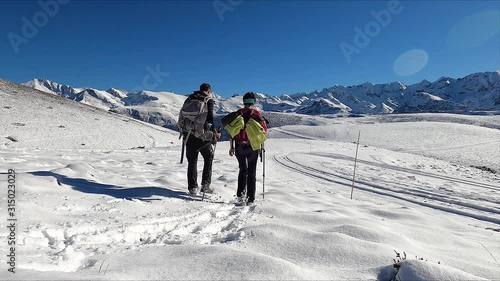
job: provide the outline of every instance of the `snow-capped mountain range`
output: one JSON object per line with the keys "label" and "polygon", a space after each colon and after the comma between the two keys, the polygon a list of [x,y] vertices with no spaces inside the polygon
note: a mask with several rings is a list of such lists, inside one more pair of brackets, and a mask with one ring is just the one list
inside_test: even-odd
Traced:
{"label": "snow-capped mountain range", "polygon": [[[341,116],[375,114],[408,113],[438,112],[457,113],[470,113],[486,111],[500,111],[500,71],[475,73],[459,79],[443,77],[434,82],[425,80],[417,84],[409,85],[399,82],[380,84],[365,83],[353,86],[346,86],[338,85],[309,93],[299,93],[291,95],[271,96],[262,93],[258,94],[258,108],[267,112],[277,112],[294,113],[310,115],[337,115]],[[109,111],[130,116],[137,119],[165,127],[175,127],[177,116],[186,96],[168,92],[156,92],[148,91],[132,92],[111,88],[104,91],[91,88],[75,88],[44,79],[35,79],[23,84],[35,89],[61,96]],[[225,99],[218,95],[214,95],[217,114],[225,114],[235,110],[241,106],[241,96],[237,95]]]}

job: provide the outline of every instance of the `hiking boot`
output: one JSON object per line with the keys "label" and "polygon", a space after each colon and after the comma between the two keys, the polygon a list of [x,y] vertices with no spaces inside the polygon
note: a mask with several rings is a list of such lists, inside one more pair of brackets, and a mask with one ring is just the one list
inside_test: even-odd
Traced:
{"label": "hiking boot", "polygon": [[243,203],[244,202],[243,197],[237,197],[236,199],[236,203]]}
{"label": "hiking boot", "polygon": [[192,188],[188,188],[190,194],[192,195],[196,195],[198,192],[198,188],[196,187]]}
{"label": "hiking boot", "polygon": [[210,184],[204,184],[203,186],[202,184],[201,192],[208,193],[213,193],[214,191],[214,189],[210,187]]}

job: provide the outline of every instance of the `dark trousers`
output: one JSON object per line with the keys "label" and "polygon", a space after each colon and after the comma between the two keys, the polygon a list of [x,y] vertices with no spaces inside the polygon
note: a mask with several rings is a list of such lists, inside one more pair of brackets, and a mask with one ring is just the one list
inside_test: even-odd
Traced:
{"label": "dark trousers", "polygon": [[259,151],[253,151],[250,145],[244,144],[236,144],[235,150],[235,154],[239,164],[238,186],[237,191],[237,196],[242,197],[244,193],[246,186],[248,202],[254,202],[255,198],[256,186],[256,169],[259,155]]}
{"label": "dark trousers", "polygon": [[186,146],[186,157],[188,161],[188,169],[187,174],[188,184],[188,188],[198,188],[197,175],[198,175],[197,168],[198,156],[200,152],[204,160],[204,163],[201,186],[211,183],[212,165],[214,154],[213,156],[214,151],[211,142],[206,142],[191,135],[188,139]]}

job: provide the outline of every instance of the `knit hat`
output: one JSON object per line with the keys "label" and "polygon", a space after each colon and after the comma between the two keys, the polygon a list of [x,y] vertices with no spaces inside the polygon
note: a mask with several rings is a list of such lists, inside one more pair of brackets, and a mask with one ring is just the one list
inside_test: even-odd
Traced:
{"label": "knit hat", "polygon": [[211,88],[210,84],[206,83],[204,83],[200,85],[200,91],[206,91],[211,90]]}

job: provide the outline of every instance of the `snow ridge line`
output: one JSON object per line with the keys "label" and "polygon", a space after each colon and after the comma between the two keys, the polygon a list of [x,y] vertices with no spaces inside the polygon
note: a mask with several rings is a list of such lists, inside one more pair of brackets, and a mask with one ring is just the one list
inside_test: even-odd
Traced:
{"label": "snow ridge line", "polygon": [[306,136],[295,133],[290,132],[285,130],[281,128],[276,127],[271,129],[274,131],[277,131],[284,134],[300,138],[301,139],[314,140],[318,140],[315,138]]}
{"label": "snow ridge line", "polygon": [[498,143],[500,143],[500,140],[491,140],[493,141],[489,141],[478,143],[465,145],[452,147],[434,148],[430,148],[423,150],[416,149],[402,150],[403,152],[410,153],[414,153],[430,151],[441,151],[457,149],[464,148],[473,147],[483,145]]}

